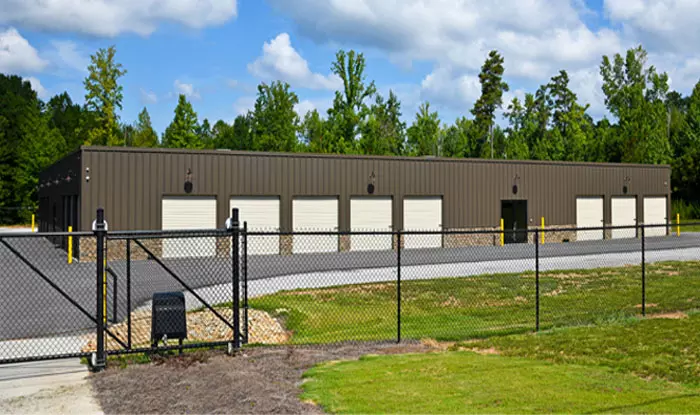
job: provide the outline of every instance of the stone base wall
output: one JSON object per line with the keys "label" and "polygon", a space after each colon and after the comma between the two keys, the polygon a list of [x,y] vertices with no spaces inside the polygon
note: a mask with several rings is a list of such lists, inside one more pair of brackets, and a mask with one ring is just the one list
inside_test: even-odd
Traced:
{"label": "stone base wall", "polygon": [[[546,232],[544,233],[545,237],[545,243],[555,243],[576,242],[576,231],[568,230],[556,231],[559,229],[568,229],[575,228],[577,225],[556,225],[552,226],[545,226]],[[533,231],[528,237],[529,243],[534,243],[534,239],[536,235]],[[542,243],[542,235],[541,232],[538,236],[539,240],[537,242]],[[530,227],[530,230],[541,229],[541,227]]]}
{"label": "stone base wall", "polygon": [[351,236],[349,235],[340,235],[339,238],[339,248],[340,252],[347,252],[351,250]]}
{"label": "stone base wall", "polygon": [[279,250],[281,255],[291,255],[293,252],[293,235],[281,235],[279,239],[280,246],[280,250]]}
{"label": "stone base wall", "polygon": [[[455,233],[445,234],[443,238],[443,246],[446,248],[450,248],[472,246],[492,246],[500,244],[500,233],[495,232],[496,233]],[[463,231],[467,232],[480,231],[490,231],[499,230],[499,228],[472,228],[470,229],[452,229],[449,231]]]}

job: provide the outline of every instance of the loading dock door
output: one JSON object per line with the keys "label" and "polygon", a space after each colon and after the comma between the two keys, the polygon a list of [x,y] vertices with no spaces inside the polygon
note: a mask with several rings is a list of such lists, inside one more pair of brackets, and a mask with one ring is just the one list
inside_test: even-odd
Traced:
{"label": "loading dock door", "polygon": [[[337,232],[338,228],[338,199],[335,197],[298,197],[293,200],[292,212],[293,220],[293,230],[296,232]],[[335,235],[294,235],[293,246],[293,253],[330,252],[334,252],[338,250],[338,237]]]}
{"label": "loading dock door", "polygon": [[[613,197],[611,200],[611,220],[612,226],[632,226],[636,225],[636,197]],[[636,229],[631,228],[629,229],[612,229],[611,236],[613,239],[628,238],[636,238]]]}
{"label": "loading dock door", "polygon": [[[603,197],[578,197],[576,200],[576,226],[579,228],[599,228],[604,226],[603,205]],[[576,241],[595,240],[602,240],[604,236],[604,231],[590,230],[588,231],[577,231]]]}
{"label": "loading dock door", "polygon": [[[442,231],[442,197],[406,197],[403,202],[404,214],[403,212],[404,226],[404,230],[409,231]],[[408,249],[417,248],[436,248],[442,246],[442,234],[421,234],[417,235],[404,235],[404,248]]]}
{"label": "loading dock door", "polygon": [[[239,220],[242,226],[243,222],[247,222],[248,230],[254,232],[279,232],[280,224],[280,204],[279,197],[273,196],[271,197],[264,196],[260,197],[233,197],[230,201],[230,209],[239,208]],[[265,236],[250,236],[247,240],[247,251],[249,255],[275,254],[279,253],[279,235]]]}
{"label": "loading dock door", "polygon": [[[164,197],[162,201],[162,230],[171,230],[216,229],[216,199],[212,197]],[[215,237],[202,237],[200,238],[164,238],[163,243],[163,257],[199,257],[216,256]]]}
{"label": "loading dock door", "polygon": [[[667,224],[668,219],[667,212],[667,202],[666,197],[644,197],[644,225],[652,225]],[[654,227],[645,229],[645,236],[665,236],[667,233],[667,227]]]}
{"label": "loading dock door", "polygon": [[[390,232],[392,229],[392,197],[353,197],[350,201],[350,223],[351,231],[358,232]],[[351,235],[350,249],[354,251],[363,250],[392,250],[392,235]]]}

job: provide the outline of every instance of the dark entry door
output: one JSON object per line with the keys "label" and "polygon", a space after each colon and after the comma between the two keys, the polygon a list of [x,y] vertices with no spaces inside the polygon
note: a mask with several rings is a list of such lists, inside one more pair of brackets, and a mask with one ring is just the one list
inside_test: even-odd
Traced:
{"label": "dark entry door", "polygon": [[527,243],[527,200],[504,200],[502,203],[502,217],[504,221],[504,241],[506,244],[513,243]]}

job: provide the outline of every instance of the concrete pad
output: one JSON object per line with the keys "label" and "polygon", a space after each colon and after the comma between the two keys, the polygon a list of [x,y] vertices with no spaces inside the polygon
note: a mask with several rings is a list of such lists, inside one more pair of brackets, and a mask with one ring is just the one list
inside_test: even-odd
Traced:
{"label": "concrete pad", "polygon": [[87,366],[81,364],[78,359],[59,360],[23,363],[4,365],[0,366],[0,413],[64,413],[97,414],[102,413],[96,401],[92,396],[92,390],[87,381],[89,374]]}

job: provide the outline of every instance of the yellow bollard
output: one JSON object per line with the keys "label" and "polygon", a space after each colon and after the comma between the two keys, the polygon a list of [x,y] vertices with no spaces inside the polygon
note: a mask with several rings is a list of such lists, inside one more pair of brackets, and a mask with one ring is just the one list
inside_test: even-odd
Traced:
{"label": "yellow bollard", "polygon": [[500,246],[504,246],[504,222],[503,218],[501,218],[500,223],[500,231],[501,229],[500,238]]}
{"label": "yellow bollard", "polygon": [[541,244],[544,245],[545,243],[545,219],[543,216],[541,219],[542,233],[541,240]]}
{"label": "yellow bollard", "polygon": [[73,238],[70,234],[72,231],[72,226],[68,226],[68,234],[69,232],[68,241],[68,264],[72,264],[73,260]]}
{"label": "yellow bollard", "polygon": [[32,233],[35,232],[35,216],[36,215],[32,214],[31,221],[31,231]]}
{"label": "yellow bollard", "polygon": [[677,213],[677,236],[680,236],[680,215],[681,214]]}

